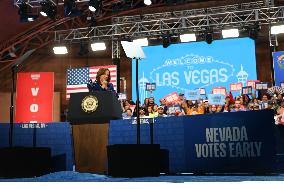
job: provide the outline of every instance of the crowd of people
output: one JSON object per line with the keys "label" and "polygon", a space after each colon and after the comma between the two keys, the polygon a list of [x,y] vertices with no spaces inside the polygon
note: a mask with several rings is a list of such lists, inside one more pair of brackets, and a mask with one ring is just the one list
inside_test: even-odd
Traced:
{"label": "crowd of people", "polygon": [[[184,95],[185,94],[179,93],[179,99],[173,103],[169,103],[163,98],[159,100],[159,104],[156,103],[154,97],[145,98],[144,103],[139,105],[139,113],[140,117],[162,117],[173,116],[192,115],[203,114],[216,113],[227,112],[250,111],[268,109],[273,109],[275,114],[275,118],[276,124],[284,124],[284,100],[282,94],[271,96],[267,94],[260,95],[260,98],[256,98],[255,95],[241,95],[234,98],[231,94],[225,97],[225,104],[209,104],[208,100],[187,100]],[[124,100],[121,103],[123,111],[122,115],[123,119],[129,119],[136,116],[137,114],[134,101]]]}

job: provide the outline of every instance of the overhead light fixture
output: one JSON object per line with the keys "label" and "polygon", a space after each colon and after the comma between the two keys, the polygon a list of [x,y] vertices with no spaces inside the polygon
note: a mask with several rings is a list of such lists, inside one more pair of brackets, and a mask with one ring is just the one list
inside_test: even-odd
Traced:
{"label": "overhead light fixture", "polygon": [[148,6],[152,4],[152,1],[150,0],[144,0],[144,4]]}
{"label": "overhead light fixture", "polygon": [[189,34],[181,34],[180,37],[180,41],[183,42],[187,42],[196,41],[196,35],[193,33]]}
{"label": "overhead light fixture", "polygon": [[142,47],[143,46],[148,46],[148,39],[146,38],[139,38],[141,39],[136,39],[132,41]]}
{"label": "overhead light fixture", "polygon": [[205,35],[204,33],[205,37],[205,40],[207,44],[211,44],[213,41],[213,32],[211,31],[205,31]]}
{"label": "overhead light fixture", "polygon": [[101,8],[102,2],[98,0],[90,0],[89,3],[89,10],[93,12],[94,12],[99,9]]}
{"label": "overhead light fixture", "polygon": [[276,35],[277,34],[284,33],[284,25],[275,25],[271,26],[271,34],[275,34]]}
{"label": "overhead light fixture", "polygon": [[40,13],[42,16],[49,17],[51,19],[55,19],[56,13],[57,13],[57,9],[55,5],[50,1],[49,0],[45,0],[45,1],[40,2],[41,6],[41,10]]}
{"label": "overhead light fixture", "polygon": [[32,14],[28,6],[25,2],[22,2],[19,6],[19,8],[18,13],[20,17],[20,21],[23,22],[29,22],[34,21],[37,17],[38,19],[38,15]]}
{"label": "overhead light fixture", "polygon": [[75,0],[64,0],[64,16],[70,16],[68,17],[78,16],[82,15],[82,11],[80,10],[78,10],[77,6],[76,8]]}
{"label": "overhead light fixture", "polygon": [[171,42],[171,39],[169,34],[165,34],[162,36],[162,40],[163,48],[168,48],[166,47],[170,46]]}
{"label": "overhead light fixture", "polygon": [[106,46],[104,42],[95,42],[97,43],[92,43],[91,46],[92,50],[95,51],[106,50]]}
{"label": "overhead light fixture", "polygon": [[222,34],[223,38],[232,38],[239,37],[239,30],[237,29],[224,29],[226,30],[222,30]]}
{"label": "overhead light fixture", "polygon": [[53,47],[53,50],[54,54],[67,54],[68,52],[67,47],[65,46],[57,46]]}

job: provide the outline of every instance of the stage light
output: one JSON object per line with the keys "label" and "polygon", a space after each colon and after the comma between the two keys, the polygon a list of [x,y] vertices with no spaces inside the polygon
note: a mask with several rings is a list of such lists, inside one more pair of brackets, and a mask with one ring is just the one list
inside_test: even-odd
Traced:
{"label": "stage light", "polygon": [[211,44],[213,41],[213,33],[211,32],[206,32],[205,35],[205,40],[207,44]]}
{"label": "stage light", "polygon": [[64,0],[64,16],[70,16],[70,17],[74,16],[78,16],[82,15],[82,11],[77,9],[75,2],[75,0]]}
{"label": "stage light", "polygon": [[239,30],[237,29],[225,29],[227,30],[222,30],[222,34],[223,38],[230,38],[239,37]]}
{"label": "stage light", "polygon": [[164,34],[162,37],[163,48],[168,48],[166,47],[170,46],[171,40],[170,35],[168,34]]}
{"label": "stage light", "polygon": [[196,35],[193,33],[189,34],[181,34],[180,37],[180,41],[183,42],[187,42],[196,41]]}
{"label": "stage light", "polygon": [[41,7],[40,15],[41,14],[43,16],[47,17],[47,16],[51,19],[55,19],[55,18],[57,11],[56,7],[53,3],[48,0],[46,0],[41,2],[40,1]]}
{"label": "stage light", "polygon": [[106,46],[104,42],[99,42],[95,43],[92,43],[91,46],[92,50],[95,51],[106,50]]}
{"label": "stage light", "polygon": [[150,0],[144,0],[144,4],[148,6],[152,4],[152,1]]}
{"label": "stage light", "polygon": [[93,12],[94,12],[100,8],[101,8],[101,4],[102,2],[98,0],[90,0],[89,3],[89,10]]}
{"label": "stage light", "polygon": [[88,54],[89,53],[88,44],[84,43],[85,42],[80,41],[80,49],[78,53],[79,56],[83,56]]}
{"label": "stage light", "polygon": [[67,47],[65,46],[56,46],[54,47],[53,48],[54,54],[67,54],[68,52]]}
{"label": "stage light", "polygon": [[23,22],[29,22],[34,21],[37,17],[38,19],[38,15],[37,15],[30,13],[30,11],[28,5],[24,2],[22,2],[19,6],[19,8],[18,13],[20,17],[20,21]]}
{"label": "stage light", "polygon": [[284,25],[275,25],[271,26],[271,34],[275,34],[276,35],[277,34],[284,33]]}
{"label": "stage light", "polygon": [[142,47],[143,46],[148,46],[148,39],[146,38],[139,38],[141,39],[136,39],[132,41]]}

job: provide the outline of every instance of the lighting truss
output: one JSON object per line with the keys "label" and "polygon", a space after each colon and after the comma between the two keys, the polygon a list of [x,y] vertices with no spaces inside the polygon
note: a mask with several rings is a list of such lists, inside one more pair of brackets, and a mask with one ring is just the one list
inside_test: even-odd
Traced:
{"label": "lighting truss", "polygon": [[255,26],[256,24],[261,25],[267,25],[275,23],[284,18],[283,15],[284,7],[267,7],[262,4],[258,4],[254,2],[256,4],[244,4],[241,10],[236,8],[235,5],[217,8],[218,7],[207,9],[199,9],[179,11],[161,13],[140,15],[120,17],[112,18],[112,25],[106,25],[93,27],[79,28],[67,30],[55,31],[55,41],[74,41],[87,39],[100,40],[120,40],[126,38],[149,37],[161,36],[164,33],[170,33],[173,35],[177,35],[185,31],[198,32],[205,32],[210,26],[214,33],[220,33],[223,28],[227,26],[233,27],[242,30],[248,27]]}

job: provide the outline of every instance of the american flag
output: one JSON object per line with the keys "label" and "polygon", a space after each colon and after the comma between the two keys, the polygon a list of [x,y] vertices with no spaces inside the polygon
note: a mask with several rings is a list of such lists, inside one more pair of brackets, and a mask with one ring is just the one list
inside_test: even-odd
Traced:
{"label": "american flag", "polygon": [[105,66],[97,66],[81,68],[73,68],[67,69],[67,81],[66,94],[66,98],[69,99],[71,93],[87,92],[89,91],[87,85],[88,84],[90,79],[94,82],[96,78],[97,71],[101,68],[107,68],[110,70],[111,80],[110,82],[113,84],[115,91],[117,87],[117,67],[114,65],[107,65]]}

